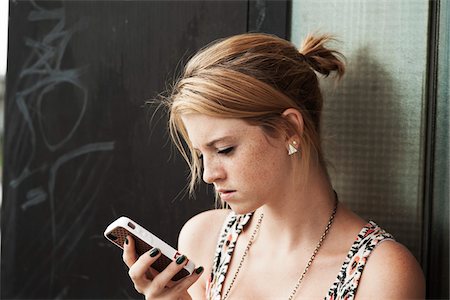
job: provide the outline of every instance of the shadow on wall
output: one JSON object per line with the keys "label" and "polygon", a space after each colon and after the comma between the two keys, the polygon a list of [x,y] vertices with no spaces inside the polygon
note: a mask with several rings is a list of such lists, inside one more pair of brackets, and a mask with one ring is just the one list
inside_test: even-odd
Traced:
{"label": "shadow on wall", "polygon": [[373,220],[393,234],[397,240],[407,245],[417,258],[420,258],[420,219],[418,203],[420,188],[420,175],[418,149],[421,136],[414,136],[410,131],[417,123],[410,124],[411,120],[406,99],[402,99],[401,85],[372,54],[369,46],[358,49],[348,62],[347,74],[337,88],[331,80],[323,83],[325,100],[322,131],[325,153],[333,183],[342,201],[346,203],[361,216],[367,220]]}
{"label": "shadow on wall", "polygon": [[[3,146],[4,126],[4,113],[5,93],[5,77],[4,75],[0,75],[0,171],[2,170],[3,162]],[[0,180],[2,177],[2,172],[0,172]],[[0,204],[1,202],[1,192],[0,194]]]}

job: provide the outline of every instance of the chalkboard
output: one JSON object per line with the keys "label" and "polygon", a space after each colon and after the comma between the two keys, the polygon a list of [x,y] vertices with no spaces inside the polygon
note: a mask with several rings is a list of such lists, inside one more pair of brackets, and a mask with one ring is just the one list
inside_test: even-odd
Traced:
{"label": "chalkboard", "polygon": [[182,66],[195,51],[215,39],[249,31],[267,31],[285,38],[289,8],[286,1],[23,1],[10,1],[10,7],[4,153],[3,198],[1,221],[1,299],[120,299],[140,298],[133,288],[121,258],[121,251],[105,240],[102,234],[107,224],[122,215],[128,215],[176,247],[179,229],[192,215],[214,207],[214,195],[208,186],[200,185],[196,199],[189,199],[185,191],[189,170],[168,139],[165,114],[146,104],[146,100],[154,99],[180,71]]}

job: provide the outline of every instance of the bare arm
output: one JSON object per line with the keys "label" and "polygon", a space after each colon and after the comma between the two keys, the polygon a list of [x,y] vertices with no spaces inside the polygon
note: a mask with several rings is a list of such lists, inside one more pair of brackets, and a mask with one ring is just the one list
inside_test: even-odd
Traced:
{"label": "bare arm", "polygon": [[183,227],[179,235],[178,248],[181,253],[185,254],[198,266],[202,265],[205,269],[200,279],[191,286],[188,291],[193,299],[205,299],[206,284],[209,279],[216,246],[221,228],[225,218],[230,212],[229,210],[211,210],[197,215],[190,219]]}
{"label": "bare arm", "polygon": [[419,264],[415,258],[405,246],[393,241],[385,241],[378,245],[373,251],[368,260],[360,281],[356,296],[356,300],[367,299],[425,299],[425,281],[423,273]]}

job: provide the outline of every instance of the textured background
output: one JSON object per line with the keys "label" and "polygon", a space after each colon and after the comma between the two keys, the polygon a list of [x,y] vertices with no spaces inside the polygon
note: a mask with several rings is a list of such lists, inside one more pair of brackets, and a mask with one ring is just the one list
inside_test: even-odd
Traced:
{"label": "textured background", "polygon": [[347,59],[347,72],[343,80],[337,85],[331,80],[323,81],[325,102],[323,118],[323,136],[325,153],[334,185],[341,199],[364,218],[373,220],[390,232],[410,249],[419,260],[421,256],[422,222],[422,182],[424,129],[424,97],[426,73],[428,6],[426,1],[409,0],[329,1],[304,0],[293,2],[291,39],[298,47],[308,32],[330,32],[340,40],[334,46],[344,53]]}

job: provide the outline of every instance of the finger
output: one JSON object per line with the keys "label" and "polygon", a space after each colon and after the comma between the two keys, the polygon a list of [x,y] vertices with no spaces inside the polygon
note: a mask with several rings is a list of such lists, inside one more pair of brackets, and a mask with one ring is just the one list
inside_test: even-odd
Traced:
{"label": "finger", "polygon": [[176,285],[172,288],[178,292],[187,290],[190,286],[191,286],[200,278],[203,273],[204,269],[201,265],[200,267],[196,268],[192,274],[176,284]]}
{"label": "finger", "polygon": [[154,269],[152,268],[154,267],[150,267],[146,272],[146,275],[149,280],[153,280],[153,278],[157,276],[160,273]]}
{"label": "finger", "polygon": [[176,260],[169,264],[165,270],[161,272],[158,276],[154,278],[153,283],[152,285],[159,289],[162,287],[169,286],[171,282],[171,280],[179,271],[183,269],[183,268],[188,262],[189,261],[185,255],[179,256]]}
{"label": "finger", "polygon": [[153,248],[142,255],[138,258],[134,264],[130,267],[129,274],[130,277],[136,285],[143,285],[149,281],[147,276],[150,266],[161,256],[161,251],[157,248]]}
{"label": "finger", "polygon": [[129,269],[137,260],[137,256],[135,248],[135,243],[134,239],[130,236],[125,236],[125,241],[123,247],[124,251],[123,252],[123,260],[128,267]]}
{"label": "finger", "polygon": [[[154,267],[151,267],[147,270],[146,275],[147,279],[151,281],[153,281],[153,280],[156,276],[160,274],[161,273],[152,268]],[[176,283],[176,282],[171,280],[171,281],[167,283],[166,287],[169,288],[175,285]]]}

